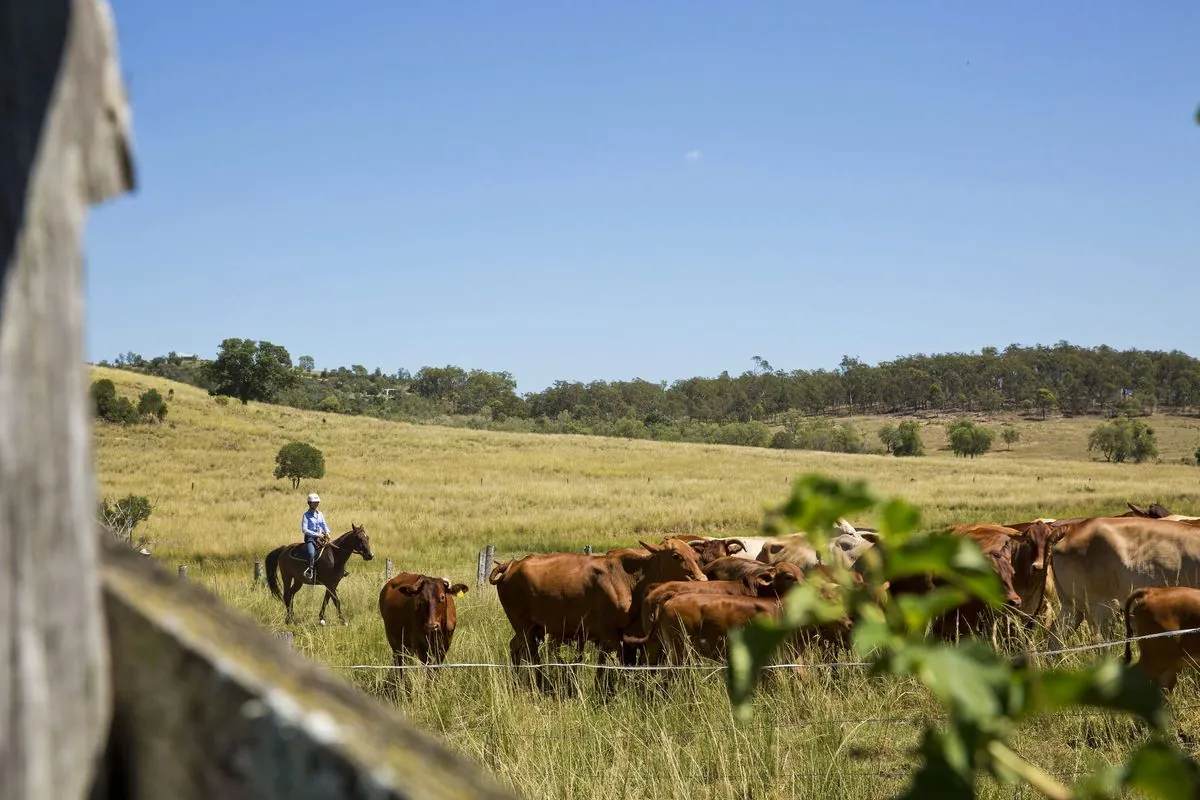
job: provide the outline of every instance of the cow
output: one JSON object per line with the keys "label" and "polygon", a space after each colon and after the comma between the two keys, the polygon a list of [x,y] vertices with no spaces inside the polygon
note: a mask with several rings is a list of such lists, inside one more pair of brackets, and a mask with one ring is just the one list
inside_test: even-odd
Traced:
{"label": "cow", "polygon": [[495,565],[488,581],[496,586],[500,602],[514,632],[509,645],[512,663],[517,667],[526,661],[538,664],[540,643],[547,638],[556,643],[574,643],[581,653],[588,640],[598,644],[602,663],[620,652],[623,633],[651,585],[671,580],[708,580],[698,565],[696,550],[679,540],[669,539],[662,545],[639,542],[645,553],[636,551],[600,556],[569,553],[534,555]]}
{"label": "cow", "polygon": [[449,650],[456,626],[457,617],[454,596],[466,593],[469,588],[464,584],[452,584],[446,579],[419,574],[402,572],[388,580],[380,590],[378,605],[386,636],[393,653],[394,663],[400,666],[405,656],[413,655],[423,664],[442,664]]}
{"label": "cow", "polygon": [[1017,609],[1031,622],[1039,616],[1045,604],[1050,562],[1049,548],[1053,535],[1050,525],[1042,520],[1035,520],[1020,530],[1006,526],[991,524],[961,524],[951,526],[949,530],[954,535],[965,536],[976,542],[987,553],[985,547],[990,546],[994,537],[1007,536],[1015,542],[1011,556],[1012,574],[1012,590],[1021,598]]}
{"label": "cow", "polygon": [[1118,621],[1118,608],[1135,589],[1161,585],[1200,588],[1200,528],[1181,522],[1161,519],[1102,517],[1089,519],[1071,527],[1051,548],[1054,588],[1062,607],[1053,627],[1053,640],[1061,647],[1064,630],[1076,628],[1084,618],[1102,630]]}
{"label": "cow", "polygon": [[831,537],[826,546],[829,556],[822,558],[806,533],[796,533],[773,538],[764,544],[757,557],[758,562],[774,565],[783,562],[788,562],[806,570],[823,563],[835,563],[830,559],[835,559],[844,566],[851,567],[866,550],[873,546],[877,540],[877,533],[862,533],[851,529],[851,532],[843,531]]}
{"label": "cow", "polygon": [[[732,556],[745,550],[745,544],[738,539],[711,539],[690,535],[672,535],[663,540],[662,544],[671,539],[683,542],[695,550],[701,567],[718,559]],[[649,552],[644,548],[625,547],[607,550],[605,555],[645,554]]]}
{"label": "cow", "polygon": [[[1136,588],[1127,598],[1124,605],[1126,638],[1200,628],[1200,589],[1185,587],[1160,587]],[[1187,664],[1200,659],[1200,633],[1189,633],[1177,637],[1167,636],[1139,641],[1140,658],[1136,666],[1144,675],[1157,682],[1167,694],[1175,687],[1179,671]],[[1124,661],[1128,664],[1132,662],[1132,642],[1126,641]]]}
{"label": "cow", "polygon": [[742,627],[755,618],[774,615],[779,609],[779,599],[691,593],[681,593],[664,601],[655,617],[646,641],[646,659],[652,665],[683,662],[689,645],[703,656],[715,659],[723,658],[728,634],[732,629]]}
{"label": "cow", "polygon": [[[1006,608],[1020,608],[1021,598],[1013,586],[1014,573],[1013,556],[1019,546],[1019,540],[1004,531],[980,532],[969,537],[978,546],[999,578],[1006,598]],[[991,610],[982,600],[970,599],[965,603],[933,620],[932,631],[942,639],[951,640],[963,635],[979,633],[992,618]],[[945,584],[945,580],[928,574],[899,578],[889,582],[888,591],[893,597],[905,594],[925,594]]]}

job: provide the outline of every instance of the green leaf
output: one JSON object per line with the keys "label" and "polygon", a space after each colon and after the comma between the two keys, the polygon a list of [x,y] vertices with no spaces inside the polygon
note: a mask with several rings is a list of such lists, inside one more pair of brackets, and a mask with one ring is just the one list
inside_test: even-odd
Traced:
{"label": "green leaf", "polygon": [[751,700],[764,666],[769,662],[772,655],[789,634],[787,630],[771,622],[760,621],[752,623],[744,628],[731,631],[729,637],[726,675],[727,688],[736,718],[747,722],[753,715]]}
{"label": "green leaf", "polygon": [[[973,789],[972,774],[969,769],[956,769],[947,750],[947,742],[932,729],[926,728],[920,749],[923,759],[918,771],[914,774],[912,783],[900,797],[903,800],[926,800],[930,798],[943,798],[947,800],[973,800],[975,793]],[[954,761],[959,761],[957,756],[961,749],[957,747],[950,747],[950,751],[956,751]]]}
{"label": "green leaf", "polygon": [[1148,797],[1163,800],[1189,800],[1197,795],[1197,765],[1177,749],[1159,740],[1145,743],[1130,756],[1126,763],[1112,766],[1090,775],[1075,787],[1078,798],[1111,798],[1128,789],[1136,789]]}
{"label": "green leaf", "polygon": [[896,548],[886,548],[885,542],[886,580],[917,575],[930,574],[943,579],[994,607],[1004,605],[1005,595],[1000,580],[976,544],[968,539],[947,534],[936,533],[908,541]]}
{"label": "green leaf", "polygon": [[969,599],[964,591],[951,587],[939,587],[923,595],[901,595],[896,598],[896,603],[901,612],[907,632],[923,634],[927,624],[948,611],[961,605]]}
{"label": "green leaf", "polygon": [[894,668],[907,671],[917,676],[938,700],[948,707],[954,717],[984,729],[992,729],[998,724],[1006,727],[1004,698],[1008,696],[1008,681],[1011,669],[1009,663],[988,647],[978,642],[967,642],[955,647],[949,647],[941,644],[911,645],[895,655]]}
{"label": "green leaf", "polygon": [[1039,711],[1050,711],[1066,707],[1085,705],[1132,713],[1160,730],[1166,726],[1166,712],[1160,688],[1138,671],[1115,659],[1108,659],[1079,670],[1052,670],[1044,672],[1035,678],[1035,688],[1031,701]]}
{"label": "green leaf", "polygon": [[1176,749],[1159,741],[1147,743],[1137,750],[1127,765],[1126,785],[1151,797],[1163,800],[1188,800],[1196,795],[1196,765]]}
{"label": "green leaf", "polygon": [[920,517],[919,511],[914,507],[899,499],[892,499],[885,504],[882,510],[880,525],[880,531],[884,536],[893,537],[905,536],[918,528]]}

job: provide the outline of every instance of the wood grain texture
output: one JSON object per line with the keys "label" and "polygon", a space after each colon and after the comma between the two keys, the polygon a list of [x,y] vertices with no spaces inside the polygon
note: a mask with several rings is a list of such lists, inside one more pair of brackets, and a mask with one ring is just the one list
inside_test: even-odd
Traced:
{"label": "wood grain texture", "polygon": [[4,273],[0,277],[0,540],[8,544],[0,553],[0,798],[78,798],[86,796],[108,728],[110,692],[94,528],[94,491],[83,353],[82,262],[81,239],[88,206],[132,189],[127,110],[116,61],[114,30],[107,6],[97,0],[0,0],[0,245]]}

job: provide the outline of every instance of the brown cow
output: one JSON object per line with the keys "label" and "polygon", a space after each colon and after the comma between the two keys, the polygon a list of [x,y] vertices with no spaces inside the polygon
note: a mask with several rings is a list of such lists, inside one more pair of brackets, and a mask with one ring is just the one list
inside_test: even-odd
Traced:
{"label": "brown cow", "polygon": [[723,658],[728,634],[732,629],[742,627],[755,618],[774,615],[779,610],[779,601],[776,599],[681,593],[665,601],[656,616],[646,644],[646,655],[649,665],[683,662],[689,644],[702,656],[715,659]]}
{"label": "brown cow", "polygon": [[1054,642],[1061,647],[1066,630],[1076,628],[1085,617],[1101,629],[1118,621],[1120,606],[1135,589],[1152,586],[1182,586],[1200,588],[1200,528],[1180,522],[1160,519],[1110,517],[1089,519],[1074,526],[1051,548],[1054,584],[1061,608],[1053,629]]}
{"label": "brown cow", "polygon": [[600,648],[602,662],[620,651],[623,631],[651,585],[672,580],[707,580],[698,565],[696,551],[679,540],[668,540],[663,546],[639,542],[647,553],[631,552],[601,556],[566,553],[527,556],[519,560],[497,564],[488,579],[496,587],[501,604],[514,631],[510,644],[510,655],[514,666],[529,661],[537,664],[540,644],[546,637],[557,643],[574,643],[581,651],[587,641],[595,642]]}
{"label": "brown cow", "polygon": [[[1186,587],[1145,587],[1132,591],[1124,605],[1126,638],[1144,635],[1200,628],[1200,590]],[[1200,658],[1200,633],[1191,633],[1176,637],[1166,636],[1139,642],[1140,658],[1136,666],[1144,674],[1161,685],[1167,693],[1174,689],[1180,669]],[[1126,642],[1125,662],[1129,664],[1132,660],[1131,642]]]}
{"label": "brown cow", "polygon": [[454,596],[468,592],[468,587],[462,583],[452,585],[445,579],[411,573],[399,573],[383,585],[379,597],[379,610],[396,665],[401,663],[404,655],[413,654],[423,663],[442,664],[450,647],[456,625],[456,610]]}
{"label": "brown cow", "polygon": [[[693,535],[668,536],[660,544],[665,545],[667,541],[672,539],[683,542],[695,550],[701,567],[719,559],[733,556],[744,551],[745,547],[744,543],[737,539],[710,539]],[[646,554],[650,552],[644,548],[625,547],[607,550],[605,555]]]}
{"label": "brown cow", "polygon": [[1049,563],[1049,547],[1053,534],[1049,524],[1042,520],[1035,520],[1020,531],[1006,526],[990,524],[964,524],[951,526],[952,533],[969,537],[983,549],[991,543],[996,536],[1007,536],[1015,542],[1010,561],[1013,569],[1012,589],[1020,597],[1019,610],[1030,621],[1036,619],[1045,605]]}
{"label": "brown cow", "polygon": [[[1014,571],[1012,560],[1018,545],[1017,539],[1002,531],[980,533],[970,537],[981,550],[1000,580],[1006,596],[1006,606],[1016,609],[1021,605],[1021,598],[1013,587]],[[993,617],[990,609],[983,601],[972,599],[933,621],[933,631],[944,639],[953,639],[965,634],[980,632]],[[925,594],[947,582],[928,574],[912,576],[891,581],[888,590],[894,596],[905,594]]]}

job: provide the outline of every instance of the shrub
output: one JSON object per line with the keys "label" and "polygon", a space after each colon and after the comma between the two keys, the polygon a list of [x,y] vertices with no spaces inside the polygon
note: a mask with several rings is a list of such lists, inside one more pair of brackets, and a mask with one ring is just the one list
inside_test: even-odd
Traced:
{"label": "shrub", "polygon": [[140,396],[137,411],[138,415],[142,417],[151,416],[157,418],[161,423],[167,414],[167,405],[165,401],[158,391],[152,388],[148,390]]}
{"label": "shrub", "polygon": [[1120,417],[1110,422],[1097,426],[1088,437],[1088,451],[1099,450],[1104,456],[1106,461],[1122,463],[1130,458],[1136,463],[1140,463],[1158,455],[1155,431],[1141,420],[1133,420],[1126,417]]}
{"label": "shrub", "polygon": [[1200,446],[1198,446],[1194,454],[1197,465],[1200,465]]}
{"label": "shrub", "polygon": [[274,475],[275,479],[288,478],[292,481],[292,488],[298,488],[302,478],[321,479],[325,473],[325,464],[323,454],[320,450],[307,443],[297,442],[292,442],[283,446],[277,454]]}
{"label": "shrub", "polygon": [[323,398],[318,405],[318,410],[330,413],[339,413],[343,410],[341,402],[337,396],[331,394]]}
{"label": "shrub", "polygon": [[228,406],[229,402],[228,396],[221,395],[215,397],[215,403],[220,406]]}
{"label": "shrub", "polygon": [[993,440],[993,432],[989,429],[966,419],[960,419],[951,424],[947,430],[948,439],[952,450],[956,455],[973,458],[990,450]]}
{"label": "shrub", "polygon": [[886,425],[881,428],[878,435],[888,452],[896,456],[920,456],[924,454],[924,445],[921,436],[919,423],[914,420],[901,422],[898,426]]}

